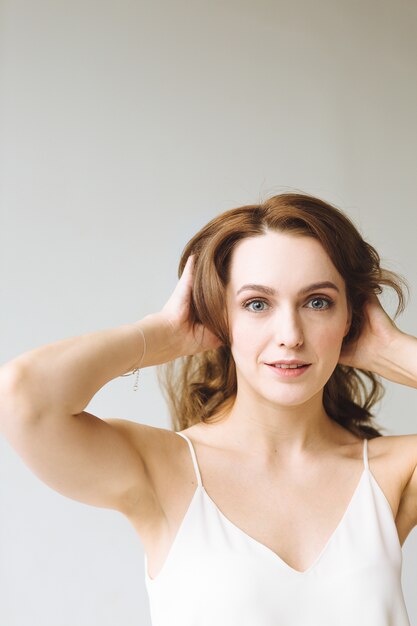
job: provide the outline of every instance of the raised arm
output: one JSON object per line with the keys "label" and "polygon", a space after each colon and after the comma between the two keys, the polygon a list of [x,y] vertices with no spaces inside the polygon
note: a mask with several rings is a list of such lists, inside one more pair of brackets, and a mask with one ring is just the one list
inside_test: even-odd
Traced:
{"label": "raised arm", "polygon": [[[162,316],[156,314],[148,316],[139,322],[63,340],[43,346],[22,355],[0,368],[0,430],[28,467],[44,482],[65,496],[96,506],[115,509],[128,513],[131,506],[139,505],[138,498],[142,498],[144,509],[152,504],[153,496],[140,450],[129,437],[128,421],[124,420],[103,420],[84,410],[97,391],[112,379],[131,370],[139,361],[145,348],[141,328],[146,337],[146,350],[142,367],[165,362],[179,356],[172,330]],[[148,427],[135,424],[143,433],[144,446]]]}
{"label": "raised arm", "polygon": [[[217,347],[221,342],[200,325],[190,325],[189,314],[192,279],[192,263],[188,263],[171,297],[160,312],[149,315],[137,322],[52,343],[24,353],[0,368],[0,431],[33,472],[44,482],[63,495],[95,506],[116,509],[126,514],[145,515],[155,504],[155,496],[145,463],[145,449],[155,438],[150,437],[151,432],[158,429],[125,420],[102,420],[84,410],[96,392],[112,379],[130,371],[141,363],[141,368],[166,362],[181,356]],[[142,331],[146,339],[146,352],[143,338]]]}

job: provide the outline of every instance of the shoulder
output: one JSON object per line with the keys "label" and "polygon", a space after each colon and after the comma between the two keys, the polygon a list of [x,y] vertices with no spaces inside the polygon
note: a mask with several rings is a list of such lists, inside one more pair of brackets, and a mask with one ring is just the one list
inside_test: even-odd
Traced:
{"label": "shoulder", "polygon": [[117,418],[107,418],[103,420],[109,424],[121,434],[128,439],[132,445],[136,448],[138,452],[145,454],[148,444],[156,443],[163,439],[164,439],[164,432],[170,432],[166,429],[136,422],[132,420]]}
{"label": "shoulder", "polygon": [[400,465],[409,465],[411,470],[417,463],[417,434],[407,434],[403,435],[383,435],[379,437],[368,439],[368,446],[369,454],[375,457],[384,456],[389,457]]}
{"label": "shoulder", "polygon": [[[184,460],[189,453],[187,444],[182,437],[178,436],[176,432],[167,428],[152,426],[125,419],[116,419],[111,418],[104,420],[126,437],[133,446],[145,465],[149,477],[155,488],[156,486],[164,482],[172,476],[173,472],[179,471],[184,465]],[[188,435],[188,428],[182,432]]]}
{"label": "shoulder", "polygon": [[380,438],[387,441],[380,442],[381,447],[385,446],[394,462],[393,472],[398,472],[401,480],[400,485],[400,494],[398,510],[396,520],[399,534],[404,540],[408,535],[411,530],[417,526],[417,435],[413,434],[403,435],[384,437]]}
{"label": "shoulder", "polygon": [[383,435],[379,437],[368,439],[368,458],[370,462],[386,464],[388,469],[402,475],[404,483],[404,487],[414,472],[417,464],[417,434],[408,434],[404,435]]}
{"label": "shoulder", "polygon": [[104,420],[126,437],[145,461],[148,456],[151,457],[158,453],[161,455],[168,453],[170,449],[174,446],[180,438],[175,432],[169,429],[136,422],[137,421],[117,418],[108,418]]}
{"label": "shoulder", "polygon": [[388,441],[387,446],[392,452],[393,456],[399,467],[404,467],[408,478],[406,487],[410,489],[414,494],[417,499],[417,434],[409,434],[405,435],[390,436],[389,439],[393,441]]}
{"label": "shoulder", "polygon": [[407,517],[408,522],[411,528],[417,525],[417,434],[408,434],[404,435],[396,435],[382,436],[368,441],[369,459],[371,463],[377,464],[379,459],[388,475],[387,479],[392,476],[396,481],[398,491],[399,507],[399,512],[403,517]]}

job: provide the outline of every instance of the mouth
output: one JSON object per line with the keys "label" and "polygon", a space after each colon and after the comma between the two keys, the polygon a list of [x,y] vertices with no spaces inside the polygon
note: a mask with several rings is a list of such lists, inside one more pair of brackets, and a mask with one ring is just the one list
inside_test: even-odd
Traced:
{"label": "mouth", "polygon": [[274,362],[268,363],[268,365],[283,368],[283,369],[288,368],[293,368],[300,367],[308,365],[310,365],[310,363],[295,359],[291,359],[293,360],[282,360]]}
{"label": "mouth", "polygon": [[308,371],[312,364],[303,363],[295,364],[271,363],[273,364],[266,364],[271,371],[275,374],[281,377],[290,378],[294,378],[300,376],[304,373]]}

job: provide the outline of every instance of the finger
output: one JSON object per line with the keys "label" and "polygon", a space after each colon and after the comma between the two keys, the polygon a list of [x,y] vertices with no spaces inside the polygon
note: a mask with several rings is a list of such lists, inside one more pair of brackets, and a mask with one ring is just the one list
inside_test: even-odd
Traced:
{"label": "finger", "polygon": [[177,307],[184,304],[188,305],[191,299],[192,281],[192,275],[193,255],[190,255],[187,260],[182,273],[176,284],[174,289],[165,307],[169,308],[172,306]]}
{"label": "finger", "polygon": [[187,280],[189,280],[193,273],[195,255],[190,255],[187,259],[183,271],[181,275],[180,280],[184,278],[183,277]]}
{"label": "finger", "polygon": [[177,285],[179,293],[184,297],[185,295],[187,298],[191,295],[191,291],[193,280],[194,255],[190,255],[187,260],[180,278]]}

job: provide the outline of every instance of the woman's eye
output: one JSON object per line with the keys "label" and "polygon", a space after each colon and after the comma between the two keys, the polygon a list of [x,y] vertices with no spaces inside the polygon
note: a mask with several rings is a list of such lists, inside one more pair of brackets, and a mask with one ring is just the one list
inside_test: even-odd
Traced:
{"label": "woman's eye", "polygon": [[[243,307],[246,309],[250,308],[248,307],[253,304],[256,305],[266,305],[267,303],[263,300],[258,299],[254,299],[243,303]],[[264,308],[260,308],[256,307],[256,308],[249,309],[250,310],[254,312],[261,312],[265,310]]]}
{"label": "woman's eye", "polygon": [[315,297],[309,300],[309,302],[314,303],[320,302],[326,304],[323,306],[316,306],[310,307],[316,310],[325,310],[329,309],[332,305],[333,303],[330,299],[322,297]]}

